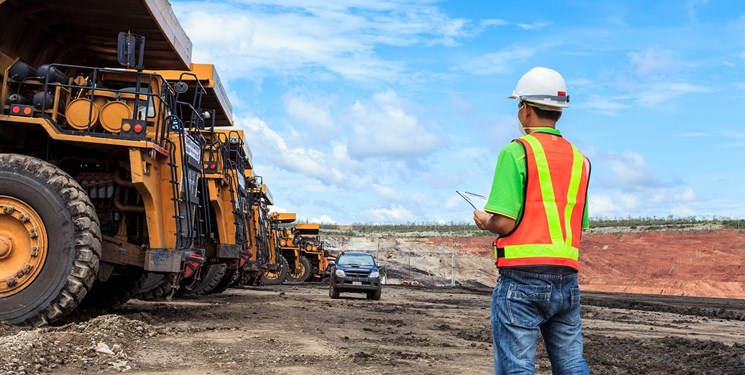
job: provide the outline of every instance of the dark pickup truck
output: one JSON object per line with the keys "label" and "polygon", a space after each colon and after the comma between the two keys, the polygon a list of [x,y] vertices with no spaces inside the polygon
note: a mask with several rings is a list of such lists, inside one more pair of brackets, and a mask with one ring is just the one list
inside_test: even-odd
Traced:
{"label": "dark pickup truck", "polygon": [[380,274],[380,268],[382,265],[376,263],[372,255],[362,252],[341,252],[337,258],[334,265],[334,270],[331,274],[329,294],[330,298],[338,298],[341,292],[345,292],[366,293],[368,299],[375,300],[380,300],[382,289]]}

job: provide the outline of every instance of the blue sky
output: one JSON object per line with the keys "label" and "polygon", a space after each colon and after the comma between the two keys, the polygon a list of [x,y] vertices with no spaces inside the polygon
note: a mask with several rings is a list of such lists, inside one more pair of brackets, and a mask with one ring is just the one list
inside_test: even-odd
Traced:
{"label": "blue sky", "polygon": [[745,88],[745,1],[532,1],[528,2],[393,0],[266,0],[191,1],[171,0],[173,9],[194,44],[193,61],[215,64],[231,96],[237,126],[246,129],[258,174],[262,175],[275,196],[275,210],[296,212],[304,220],[345,223],[471,222],[471,208],[455,194],[455,190],[488,193],[499,149],[518,135],[515,102],[507,99],[520,76],[534,66],[547,66],[564,74],[572,101],[557,127],[591,159],[593,167],[589,208],[591,217],[745,217],[745,121],[743,111]]}

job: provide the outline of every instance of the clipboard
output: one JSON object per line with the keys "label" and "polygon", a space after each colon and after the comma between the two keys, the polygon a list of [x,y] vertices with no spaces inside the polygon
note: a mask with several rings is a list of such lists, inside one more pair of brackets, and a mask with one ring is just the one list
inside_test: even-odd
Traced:
{"label": "clipboard", "polygon": [[474,197],[479,198],[484,200],[488,199],[485,196],[478,194],[465,191],[463,192],[456,190],[456,192],[475,210],[479,210],[475,205],[471,199],[470,197]]}

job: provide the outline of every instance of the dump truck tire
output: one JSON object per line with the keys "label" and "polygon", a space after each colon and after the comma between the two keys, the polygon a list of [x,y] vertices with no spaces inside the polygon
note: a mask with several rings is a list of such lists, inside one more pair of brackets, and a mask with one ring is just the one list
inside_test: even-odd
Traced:
{"label": "dump truck tire", "polygon": [[15,324],[28,323],[39,326],[55,321],[71,313],[85,297],[95,280],[101,255],[101,235],[99,223],[95,210],[87,194],[71,176],[52,164],[29,156],[13,154],[0,154],[0,319]]}
{"label": "dump truck tire", "polygon": [[215,264],[208,264],[203,276],[202,275],[202,280],[189,291],[189,294],[198,295],[206,295],[212,292],[217,286],[226,274],[226,264],[222,263]]}
{"label": "dump truck tire", "polygon": [[173,274],[166,274],[150,272],[146,272],[139,280],[139,293],[132,297],[140,300],[151,301],[164,300],[170,295],[173,289]]}
{"label": "dump truck tire", "polygon": [[138,270],[118,275],[113,275],[107,280],[102,282],[100,281],[95,282],[88,294],[81,304],[81,308],[90,308],[109,309],[117,307],[125,303],[139,294],[140,286],[140,279],[143,272]]}
{"label": "dump truck tire", "polygon": [[264,272],[260,279],[261,285],[280,285],[284,282],[287,275],[289,266],[287,260],[281,253],[278,257],[278,262],[280,267],[278,270],[270,272]]}
{"label": "dump truck tire", "polygon": [[300,261],[301,265],[300,269],[298,273],[296,273],[289,271],[287,275],[287,281],[296,282],[305,282],[311,276],[311,272],[312,268],[310,261],[304,256],[300,256]]}
{"label": "dump truck tire", "polygon": [[237,275],[240,269],[235,268],[233,269],[226,269],[226,272],[215,288],[209,293],[214,294],[218,294],[222,293],[228,289],[228,288],[234,284]]}

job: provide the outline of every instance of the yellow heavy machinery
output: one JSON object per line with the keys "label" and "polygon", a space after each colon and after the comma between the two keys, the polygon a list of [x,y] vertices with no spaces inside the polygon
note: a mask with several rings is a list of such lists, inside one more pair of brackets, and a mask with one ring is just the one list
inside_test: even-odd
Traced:
{"label": "yellow heavy machinery", "polygon": [[271,220],[269,216],[269,208],[273,203],[273,198],[267,186],[259,176],[255,176],[252,171],[247,171],[246,175],[251,176],[248,189],[251,212],[248,224],[249,239],[239,271],[234,280],[235,284],[249,285],[253,284],[274,285],[281,284],[285,279],[288,269],[287,261],[279,252],[274,235],[271,229]]}
{"label": "yellow heavy machinery", "polygon": [[251,153],[242,131],[230,129],[204,131],[209,146],[205,151],[205,161],[207,189],[209,193],[211,215],[212,219],[208,226],[208,233],[211,233],[207,249],[208,263],[196,282],[188,288],[195,294],[204,294],[224,291],[240,266],[241,254],[250,246],[248,225],[252,211],[250,206],[245,171],[252,168]]}
{"label": "yellow heavy machinery", "polygon": [[[287,261],[288,267],[285,280],[290,281],[305,281],[308,270],[307,264],[301,258],[299,246],[295,245],[294,236],[294,231],[287,224],[294,222],[297,216],[295,213],[282,213],[274,212],[270,214],[270,220],[271,234],[270,239],[281,255]],[[300,280],[303,276],[304,279]]]}
{"label": "yellow heavy machinery", "polygon": [[[191,277],[205,261],[207,237],[201,224],[209,219],[199,192],[203,174],[202,149],[206,141],[199,131],[205,127],[206,116],[196,108],[184,105],[177,99],[189,90],[182,84],[169,82],[154,71],[144,71],[145,60],[150,69],[189,69],[191,44],[176,21],[166,0],[124,0],[106,4],[106,9],[89,12],[99,2],[63,0],[53,1],[29,0],[25,1],[0,1],[0,73],[3,79],[0,88],[0,319],[14,323],[43,324],[63,317],[83,302],[96,306],[112,306],[127,300],[136,290],[143,273],[160,274],[175,285],[182,277]],[[121,33],[116,43],[116,32],[129,29],[142,35]],[[119,62],[124,68],[100,68]]]}
{"label": "yellow heavy machinery", "polygon": [[[178,98],[179,103],[188,108],[212,108],[205,116],[209,118],[212,126],[196,130],[205,141],[202,148],[204,174],[199,187],[204,199],[202,209],[207,210],[200,232],[205,234],[204,244],[206,263],[189,277],[181,280],[179,293],[206,294],[218,289],[223,290],[227,287],[222,280],[230,277],[238,267],[240,258],[247,239],[247,217],[250,213],[246,185],[245,170],[252,168],[251,152],[244,138],[243,131],[233,128],[232,113],[230,103],[222,86],[214,66],[210,64],[192,64],[190,71],[164,71],[160,72],[163,77],[172,82],[176,82],[180,90],[186,90]],[[148,274],[142,279],[139,299],[160,299],[169,295],[172,285],[159,274]]]}
{"label": "yellow heavy machinery", "polygon": [[294,237],[301,254],[301,261],[304,262],[307,260],[308,266],[308,275],[299,274],[297,278],[304,281],[309,279],[320,280],[328,276],[328,263],[329,253],[324,249],[324,245],[320,238],[320,225],[313,223],[297,224],[294,229]]}
{"label": "yellow heavy machinery", "polygon": [[275,228],[277,245],[283,255],[287,260],[290,267],[287,274],[287,281],[298,282],[303,282],[308,280],[312,277],[317,278],[322,278],[327,267],[326,256],[321,243],[319,235],[320,225],[311,223],[298,224],[293,227],[283,226],[279,225],[294,222],[296,218],[296,214],[292,213],[273,213],[272,217]]}

